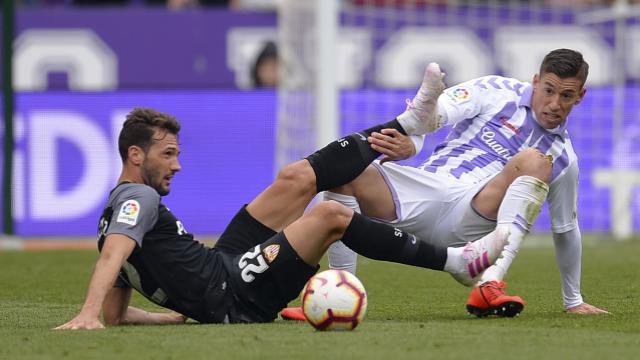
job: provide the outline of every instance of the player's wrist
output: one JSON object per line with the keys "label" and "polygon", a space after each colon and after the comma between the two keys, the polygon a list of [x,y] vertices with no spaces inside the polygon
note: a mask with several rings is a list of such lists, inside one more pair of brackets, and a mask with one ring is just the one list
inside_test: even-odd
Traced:
{"label": "player's wrist", "polygon": [[101,310],[101,306],[89,303],[85,303],[82,308],[79,315],[84,317],[91,318],[99,319],[100,314]]}

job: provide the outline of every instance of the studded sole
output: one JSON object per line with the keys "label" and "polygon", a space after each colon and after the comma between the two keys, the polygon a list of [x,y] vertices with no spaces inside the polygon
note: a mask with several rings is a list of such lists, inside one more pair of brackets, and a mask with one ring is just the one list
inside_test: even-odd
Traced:
{"label": "studded sole", "polygon": [[478,317],[486,317],[492,315],[500,317],[514,317],[519,315],[523,311],[524,305],[518,302],[506,302],[497,307],[489,308],[482,309],[471,305],[466,305],[467,310],[469,314],[474,315]]}

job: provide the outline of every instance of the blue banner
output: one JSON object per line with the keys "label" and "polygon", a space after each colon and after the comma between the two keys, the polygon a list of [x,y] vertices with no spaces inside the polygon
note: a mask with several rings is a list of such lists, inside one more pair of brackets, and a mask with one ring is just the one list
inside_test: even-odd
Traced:
{"label": "blue banner", "polygon": [[[90,236],[94,234],[102,207],[120,172],[120,161],[116,148],[117,135],[125,115],[134,107],[152,107],[175,115],[184,126],[180,136],[182,170],[172,182],[172,192],[163,200],[184,223],[189,231],[198,234],[219,234],[236,211],[262,191],[273,180],[276,119],[276,93],[269,91],[208,91],[130,92],[121,91],[116,93],[63,93],[49,92],[18,95],[15,128],[16,150],[13,194],[17,234],[21,236]],[[625,170],[637,174],[640,168],[640,122],[639,90],[631,87],[627,91],[632,95],[624,105],[625,120],[623,135],[619,141],[613,142],[611,117],[613,90],[609,88],[590,89],[583,103],[575,107],[569,121],[569,130],[580,164],[580,185],[578,214],[582,229],[591,232],[609,232],[620,217],[629,216],[636,232],[640,229],[640,184],[626,184],[626,177],[615,177]],[[378,91],[350,91],[342,94],[343,110],[342,132],[346,134],[392,118],[404,110],[404,99],[412,96],[413,91],[384,92],[386,102],[373,110],[366,97],[380,98]],[[444,129],[428,138],[424,151],[407,164],[419,165],[448,130]],[[612,216],[615,195],[625,200],[623,212]],[[537,230],[549,231],[548,215],[545,211],[536,225]],[[367,105],[367,112],[353,104]]]}
{"label": "blue banner", "polygon": [[182,170],[173,181],[171,194],[163,200],[185,224],[190,232],[212,234],[221,233],[230,217],[244,204],[248,202],[270,183],[273,176],[275,113],[275,94],[271,92],[242,92],[204,91],[200,92],[130,92],[87,94],[49,93],[18,95],[15,129],[14,206],[17,234],[21,236],[83,236],[95,234],[102,207],[121,170],[121,162],[117,150],[117,137],[126,113],[136,107],[150,107],[173,114],[184,125],[180,135]]}

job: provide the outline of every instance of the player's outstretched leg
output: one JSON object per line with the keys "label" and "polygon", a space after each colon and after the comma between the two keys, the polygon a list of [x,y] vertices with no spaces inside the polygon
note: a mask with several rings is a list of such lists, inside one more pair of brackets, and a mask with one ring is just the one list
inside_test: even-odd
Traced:
{"label": "player's outstretched leg", "polygon": [[[441,126],[440,120],[441,116],[437,113],[437,99],[445,87],[443,82],[444,74],[437,63],[430,63],[426,68],[421,86],[412,101],[407,100],[407,110],[397,118],[397,122],[400,124],[407,134],[422,134],[435,131]],[[340,243],[336,243],[331,246],[328,255],[329,261],[331,268],[344,269],[355,274],[357,254]],[[358,202],[355,197],[330,192],[325,194],[325,198],[336,200],[360,213]]]}
{"label": "player's outstretched leg", "polygon": [[386,128],[392,128],[406,135],[402,127],[396,119],[392,121],[366,129],[339,139],[310,155],[305,160],[301,160],[288,165],[279,172],[276,180],[247,206],[249,213],[260,222],[275,231],[279,231],[300,217],[311,200],[317,193],[349,183],[361,174],[381,153],[373,149],[367,138],[374,132],[378,132]]}
{"label": "player's outstretched leg", "polygon": [[[488,237],[469,244],[461,248],[447,248],[431,244],[418,238],[414,235],[400,230],[389,225],[374,221],[347,208],[332,201],[328,201],[321,203],[326,207],[334,207],[338,212],[348,211],[352,216],[347,227],[338,234],[334,231],[331,235],[335,238],[342,239],[343,243],[359,254],[372,259],[399,263],[441,271],[445,271],[455,275],[457,279],[469,283],[477,275],[476,271],[480,271],[494,263],[506,244],[506,236],[500,237]],[[295,310],[285,310],[286,316],[290,316]],[[479,264],[480,268],[475,267],[471,270],[470,264]],[[309,231],[309,227],[299,227],[305,231]]]}
{"label": "player's outstretched leg", "polygon": [[472,273],[470,264],[480,264],[481,271],[490,266],[497,260],[507,242],[507,236],[485,238],[468,244],[464,247],[441,247],[420,239],[414,235],[388,225],[371,220],[360,214],[354,213],[352,221],[342,237],[343,243],[359,254],[372,259],[399,263],[452,273],[460,281],[467,283],[473,283],[472,278],[479,276],[475,269]]}
{"label": "player's outstretched leg", "polygon": [[437,110],[437,100],[444,89],[443,79],[444,75],[440,70],[439,65],[431,62],[426,69],[422,84],[413,100],[408,102],[407,110],[394,120],[342,138],[330,144],[307,157],[316,174],[317,188],[319,192],[332,189],[350,182],[362,173],[367,166],[381,154],[373,149],[366,138],[373,132],[378,132],[385,128],[393,128],[406,135],[420,135],[435,131],[441,126],[441,118]]}
{"label": "player's outstretched leg", "polygon": [[366,129],[360,132],[349,135],[339,139],[310,155],[306,158],[313,169],[316,177],[317,192],[328,190],[341,186],[350,182],[362,173],[381,153],[373,149],[368,141],[368,137],[374,132],[379,132],[383,129],[388,128],[392,128],[397,130],[403,134],[407,134],[398,121],[395,119],[389,122]]}
{"label": "player's outstretched leg", "polygon": [[441,70],[437,63],[430,63],[426,68],[421,86],[412,101],[407,100],[407,110],[397,118],[400,123],[407,133],[411,135],[421,135],[433,132],[442,126],[441,121],[441,117],[438,113],[437,108],[437,100],[445,88],[443,80],[445,75]]}

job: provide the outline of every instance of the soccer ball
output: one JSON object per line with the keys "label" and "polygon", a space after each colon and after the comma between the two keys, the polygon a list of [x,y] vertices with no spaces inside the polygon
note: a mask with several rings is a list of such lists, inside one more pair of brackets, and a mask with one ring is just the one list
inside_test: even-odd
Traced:
{"label": "soccer ball", "polygon": [[306,284],[302,294],[302,308],[308,322],[318,330],[352,330],[363,320],[367,306],[367,297],[363,284],[352,274],[343,270],[327,270],[313,276]]}

